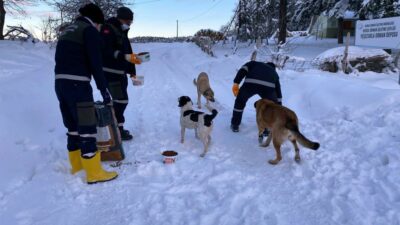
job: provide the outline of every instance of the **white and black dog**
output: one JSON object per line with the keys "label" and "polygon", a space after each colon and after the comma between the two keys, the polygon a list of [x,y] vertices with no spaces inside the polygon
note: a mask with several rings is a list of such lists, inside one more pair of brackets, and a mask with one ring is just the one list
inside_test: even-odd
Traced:
{"label": "white and black dog", "polygon": [[218,113],[215,109],[211,108],[207,103],[206,108],[211,111],[211,115],[198,111],[193,111],[193,103],[190,98],[191,97],[186,96],[182,96],[178,98],[179,105],[178,105],[181,109],[180,123],[181,127],[181,143],[184,143],[185,133],[185,128],[191,129],[195,129],[195,134],[196,138],[198,138],[203,142],[204,146],[204,152],[199,156],[204,157],[208,150],[208,148],[211,138],[210,134],[212,130],[213,124],[213,120]]}

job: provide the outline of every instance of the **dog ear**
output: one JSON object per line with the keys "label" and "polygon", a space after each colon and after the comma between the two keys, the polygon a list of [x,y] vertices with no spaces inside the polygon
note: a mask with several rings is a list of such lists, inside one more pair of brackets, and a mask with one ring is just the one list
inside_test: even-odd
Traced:
{"label": "dog ear", "polygon": [[257,108],[257,103],[261,100],[256,100],[258,101],[254,102],[254,108]]}
{"label": "dog ear", "polygon": [[184,104],[184,100],[183,96],[182,96],[178,98],[178,104],[179,102],[178,107],[182,107]]}

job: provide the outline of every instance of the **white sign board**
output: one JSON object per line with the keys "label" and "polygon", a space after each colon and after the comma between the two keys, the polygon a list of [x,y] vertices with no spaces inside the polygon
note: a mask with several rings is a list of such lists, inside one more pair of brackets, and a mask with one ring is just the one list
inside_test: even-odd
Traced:
{"label": "white sign board", "polygon": [[358,46],[374,47],[392,49],[396,49],[400,48],[400,17],[392,17],[390,18],[378,19],[361,21],[357,21],[356,28],[355,40],[355,44]]}

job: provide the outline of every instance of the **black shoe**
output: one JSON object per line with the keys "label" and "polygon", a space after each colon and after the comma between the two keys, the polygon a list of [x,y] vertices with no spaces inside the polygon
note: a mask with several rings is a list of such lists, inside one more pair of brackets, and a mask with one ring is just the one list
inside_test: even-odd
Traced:
{"label": "black shoe", "polygon": [[231,130],[234,132],[239,132],[239,126],[237,125],[231,125]]}
{"label": "black shoe", "polygon": [[133,137],[128,130],[120,129],[121,139],[124,141],[133,139]]}

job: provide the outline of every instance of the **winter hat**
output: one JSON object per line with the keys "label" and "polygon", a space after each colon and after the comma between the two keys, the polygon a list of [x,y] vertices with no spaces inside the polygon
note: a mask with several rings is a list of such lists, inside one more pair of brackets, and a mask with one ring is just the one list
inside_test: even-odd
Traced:
{"label": "winter hat", "polygon": [[94,23],[103,24],[104,24],[105,18],[104,20],[104,15],[101,9],[96,5],[92,3],[88,4],[79,9],[79,12],[82,16],[87,17],[93,21]]}
{"label": "winter hat", "polygon": [[133,13],[129,8],[125,7],[120,7],[119,9],[118,7],[117,13],[117,17],[118,19],[127,20],[131,20],[132,22],[133,18]]}

